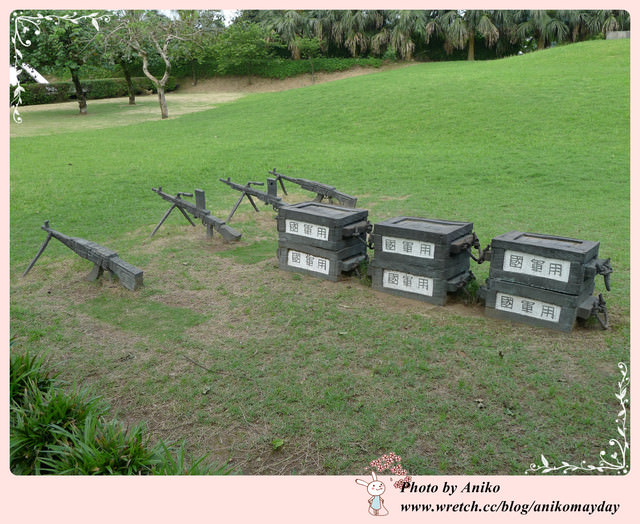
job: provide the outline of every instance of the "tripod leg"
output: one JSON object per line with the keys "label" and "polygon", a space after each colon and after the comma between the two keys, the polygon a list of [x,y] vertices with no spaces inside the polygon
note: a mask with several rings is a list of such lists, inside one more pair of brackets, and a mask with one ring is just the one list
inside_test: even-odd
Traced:
{"label": "tripod leg", "polygon": [[282,178],[278,178],[278,180],[285,195],[289,195],[288,194],[285,188]]}
{"label": "tripod leg", "polygon": [[150,236],[151,237],[154,235],[164,222],[172,211],[176,206],[174,203],[168,210],[164,215],[161,220],[152,232]]}
{"label": "tripod leg", "polygon": [[252,205],[256,212],[259,212],[259,210],[251,196],[247,194],[247,197]]}
{"label": "tripod leg", "polygon": [[195,227],[196,226],[194,222],[191,219],[181,207],[178,207],[178,208],[186,219],[190,222],[191,225]]}
{"label": "tripod leg", "polygon": [[232,210],[228,216],[225,222],[226,223],[228,223],[231,219],[238,207],[245,195],[244,193],[243,193],[238,200],[234,206]]}
{"label": "tripod leg", "polygon": [[29,271],[30,271],[46,248],[53,234],[49,233],[46,239],[42,245],[38,252],[25,271],[22,276],[26,276]]}

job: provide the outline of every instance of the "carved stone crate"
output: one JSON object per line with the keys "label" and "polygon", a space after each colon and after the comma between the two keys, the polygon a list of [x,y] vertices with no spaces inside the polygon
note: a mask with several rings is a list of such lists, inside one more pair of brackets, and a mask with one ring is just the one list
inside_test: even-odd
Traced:
{"label": "carved stone crate", "polygon": [[590,318],[595,299],[592,295],[594,288],[594,281],[585,285],[579,295],[572,295],[515,282],[489,278],[481,292],[485,297],[485,314],[489,317],[513,321],[539,327],[543,327],[570,333],[577,318]]}
{"label": "carved stone crate", "polygon": [[513,231],[496,237],[491,241],[491,253],[490,278],[516,282],[558,292],[579,295],[590,286],[597,272],[596,268],[599,246],[599,242],[587,241],[547,235]]}
{"label": "carved stone crate", "polygon": [[366,246],[360,243],[335,251],[320,248],[303,243],[299,244],[280,240],[277,254],[280,268],[289,271],[308,275],[337,282],[345,272],[351,271],[356,268],[367,259]]}
{"label": "carved stone crate", "polygon": [[440,269],[436,269],[429,267],[421,267],[404,264],[382,263],[375,257],[369,265],[369,274],[372,279],[372,288],[392,294],[439,305],[446,305],[448,294],[456,291],[465,285],[473,276],[469,269],[469,263],[460,263]]}
{"label": "carved stone crate", "polygon": [[374,258],[369,267],[373,288],[393,294],[441,305],[446,303],[448,295],[463,286],[474,277],[469,270],[470,254],[468,248],[473,242],[473,223],[434,219],[400,216],[375,224],[372,235],[374,250]]}
{"label": "carved stone crate", "polygon": [[305,202],[281,207],[278,212],[277,221],[277,228],[280,241],[302,244],[328,250],[336,251],[359,244],[366,247],[366,235],[370,225],[367,219],[368,213],[367,209],[347,208],[317,202]]}
{"label": "carved stone crate", "polygon": [[278,212],[277,225],[279,236],[278,250],[279,268],[286,270],[335,281],[339,280],[343,273],[354,269],[367,259],[366,235],[371,226],[367,219],[369,210],[352,208],[346,208],[318,202],[305,202],[281,207]]}
{"label": "carved stone crate", "polygon": [[599,314],[606,316],[606,308],[601,296],[597,298],[592,295],[595,288],[595,275],[602,274],[605,278],[605,286],[609,289],[608,276],[612,271],[608,260],[598,260],[599,242],[540,234],[512,231],[492,239],[490,254],[491,265],[486,286],[479,289],[485,300],[485,311],[488,317],[500,318],[562,331],[571,331],[576,318],[587,319],[594,314],[606,328]]}
{"label": "carved stone crate", "polygon": [[374,255],[379,262],[399,263],[422,267],[441,268],[451,265],[456,265],[463,260],[469,261],[469,253],[466,247],[472,242],[473,232],[473,223],[414,217],[401,216],[389,219],[379,223],[375,224],[372,235],[374,250]]}

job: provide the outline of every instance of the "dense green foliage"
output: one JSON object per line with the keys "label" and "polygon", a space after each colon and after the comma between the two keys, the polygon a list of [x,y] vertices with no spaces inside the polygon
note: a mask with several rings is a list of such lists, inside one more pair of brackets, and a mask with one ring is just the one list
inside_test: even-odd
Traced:
{"label": "dense green foliage", "polygon": [[[541,49],[554,45],[604,37],[607,31],[630,29],[629,12],[610,10],[468,10],[464,11],[430,10],[244,10],[227,28],[222,25],[220,11],[176,11],[177,19],[172,21],[152,11],[152,26],[171,25],[171,29],[164,29],[154,37],[159,42],[169,35],[172,40],[167,50],[171,55],[173,74],[180,70],[179,76],[192,76],[204,68],[205,76],[224,73],[245,74],[254,63],[266,57],[299,59],[309,58],[312,45],[314,58],[370,57],[407,60],[488,59]],[[106,69],[123,64],[136,70],[141,75],[141,49],[146,49],[150,72],[159,78],[166,66],[149,41],[143,48],[133,45],[132,30],[124,31],[125,26],[138,27],[142,22],[141,11],[103,12],[110,17],[109,23],[100,21],[101,33],[96,37],[88,19],[76,24],[66,23],[53,24],[41,23],[42,34],[26,50],[16,43],[15,50],[28,52],[32,65],[49,70],[81,70],[93,78],[102,73],[90,69],[100,62]],[[24,11],[19,14],[36,16],[37,12]],[[65,11],[45,11],[45,13],[62,15]],[[28,24],[24,24],[25,29],[34,29]],[[281,73],[266,75],[280,77]]]}
{"label": "dense green foliage", "polygon": [[[596,461],[616,432],[618,362],[628,362],[630,347],[630,41],[601,39],[493,61],[428,63],[277,93],[253,94],[208,110],[171,119],[117,127],[119,116],[129,109],[114,104],[108,115],[112,128],[88,130],[81,127],[73,132],[11,138],[11,330],[38,352],[48,347],[65,379],[91,380],[126,417],[154,415],[158,437],[165,438],[176,428],[203,453],[213,450],[224,460],[231,456],[244,473],[358,474],[370,460],[393,449],[411,474],[521,474],[542,452],[550,463]],[[355,278],[334,284],[280,271],[275,260],[278,240],[272,210],[263,206],[258,214],[245,201],[230,224],[243,232],[240,244],[223,244],[218,236],[208,241],[202,227],[193,228],[175,211],[152,240],[147,237],[168,207],[150,189],[160,185],[169,193],[204,188],[211,213],[224,218],[239,196],[217,181],[222,176],[240,182],[263,180],[274,166],[282,173],[322,181],[357,197],[372,223],[398,215],[472,221],[484,247],[494,236],[514,230],[600,241],[600,257],[612,257],[612,290],[608,293],[598,277],[595,289],[606,297],[612,328],[578,327],[568,335],[492,320],[460,298],[450,307],[439,308],[374,292]],[[123,259],[145,270],[145,288],[132,294],[109,282],[85,283],[90,264],[54,242],[26,278],[19,277],[45,237],[40,227],[47,218],[55,229],[115,248]],[[481,285],[488,274],[488,264],[472,267]],[[291,191],[288,200],[297,203],[314,195]]]}
{"label": "dense green foliage", "polygon": [[[282,58],[270,58],[272,59],[256,60],[252,62],[251,73],[256,76],[267,78],[288,78],[303,74],[311,73],[312,67],[317,72],[331,72],[344,71],[358,66],[365,67],[379,67],[384,61],[377,58],[315,58],[312,63],[308,60],[301,60],[295,61]],[[197,78],[210,78],[221,75],[216,62],[210,61],[197,65]],[[247,69],[241,64],[237,67],[228,67],[224,72],[228,75],[247,75]],[[189,67],[174,69],[174,75],[181,77],[189,77],[192,73]]]}
{"label": "dense green foliage", "polygon": [[[72,82],[51,82],[47,84],[30,83],[23,86],[25,90],[22,94],[22,105],[44,104],[69,101],[77,96]],[[93,80],[85,80],[81,83],[87,99],[100,99],[126,96],[128,92],[125,80],[121,78],[104,78]],[[155,92],[155,87],[151,81],[144,77],[132,78],[137,95],[146,91]],[[166,88],[168,92],[176,89],[177,83],[176,78],[170,78]]]}
{"label": "dense green foliage", "polygon": [[409,60],[416,56],[430,57],[437,48],[444,49],[447,55],[465,49],[468,60],[475,60],[475,46],[493,50],[493,57],[505,56],[522,51],[540,49],[567,41],[574,42],[605,35],[607,31],[629,29],[630,17],[627,11],[550,10],[306,10],[264,10],[260,11],[242,11],[236,23],[254,23],[266,28],[283,41],[293,59],[301,59],[304,43],[316,38],[324,56],[394,56],[403,60]]}

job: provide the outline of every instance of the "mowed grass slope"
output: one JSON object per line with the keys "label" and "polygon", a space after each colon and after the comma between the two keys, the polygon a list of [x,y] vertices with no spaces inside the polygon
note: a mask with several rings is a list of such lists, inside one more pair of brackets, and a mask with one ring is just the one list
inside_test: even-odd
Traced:
{"label": "mowed grass slope", "polygon": [[[209,110],[160,121],[85,131],[78,115],[78,132],[11,139],[11,328],[28,348],[48,350],[51,359],[67,378],[95,384],[125,420],[145,420],[161,439],[186,438],[193,451],[234,463],[244,473],[358,473],[375,457],[394,450],[412,474],[520,474],[542,453],[552,462],[594,461],[616,435],[618,362],[629,360],[629,290],[630,70],[628,41],[596,41],[491,62],[423,64],[280,93],[256,94]],[[217,180],[264,181],[273,166],[285,174],[317,180],[359,197],[359,206],[369,209],[372,223],[400,214],[471,221],[483,245],[511,229],[601,241],[600,256],[613,259],[612,291],[607,292],[599,276],[596,289],[606,297],[612,328],[578,327],[569,335],[486,319],[481,306],[456,299],[443,308],[373,292],[360,278],[331,283],[279,271],[275,257],[277,238],[273,210],[264,206],[257,215],[245,201],[231,223],[244,233],[239,245],[207,240],[202,225],[192,229],[176,211],[152,240],[147,237],[168,206],[150,190],[160,185],[168,193],[204,188],[210,211],[224,219],[239,195]],[[46,235],[38,228],[46,218],[57,230],[105,244],[145,271],[145,288],[133,294],[107,281],[96,284],[83,281],[90,264],[53,242],[26,279],[20,276]],[[488,264],[471,267],[481,285],[488,274]],[[291,187],[291,203],[313,196]],[[114,104],[113,114],[127,109]]]}

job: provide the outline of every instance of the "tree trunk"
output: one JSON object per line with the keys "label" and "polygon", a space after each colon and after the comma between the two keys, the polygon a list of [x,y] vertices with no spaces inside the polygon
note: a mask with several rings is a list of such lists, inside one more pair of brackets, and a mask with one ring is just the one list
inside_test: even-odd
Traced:
{"label": "tree trunk", "polygon": [[192,85],[196,87],[198,80],[197,67],[197,63],[194,59],[191,64],[192,74]]}
{"label": "tree trunk", "polygon": [[475,59],[475,33],[474,29],[469,31],[468,46],[468,56],[467,60],[470,61],[474,61]]}
{"label": "tree trunk", "polygon": [[77,99],[78,100],[80,115],[87,115],[87,105],[86,96],[83,89],[76,69],[70,69],[71,73],[72,81],[74,85]]}
{"label": "tree trunk", "polygon": [[135,88],[133,84],[130,72],[127,67],[124,61],[121,61],[120,64],[123,71],[127,87],[129,99],[129,105],[135,105]]}
{"label": "tree trunk", "polygon": [[165,59],[166,69],[163,77],[159,80],[151,74],[148,68],[148,56],[144,51],[143,53],[139,48],[138,51],[141,55],[143,59],[143,72],[154,84],[157,90],[161,113],[161,118],[166,119],[169,117],[164,88],[169,77],[170,65],[164,54],[162,57]]}
{"label": "tree trunk", "polygon": [[[168,48],[170,40],[168,37],[164,42],[164,46],[160,46],[157,40],[154,37],[153,41],[154,45],[161,56],[165,65],[165,71],[162,77],[157,83],[158,95],[161,111],[161,118],[166,119],[169,117],[168,110],[165,98],[165,87],[169,79],[171,69],[171,65],[168,54]],[[143,60],[143,70],[148,74],[148,62],[146,65]]]}
{"label": "tree trunk", "polygon": [[169,116],[165,96],[164,86],[162,86],[158,85],[157,88],[158,92],[158,96],[161,112],[161,118],[166,120]]}
{"label": "tree trunk", "polygon": [[539,36],[537,40],[537,50],[543,50],[545,47],[545,40],[544,36]]}

